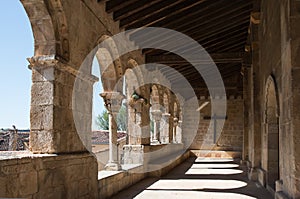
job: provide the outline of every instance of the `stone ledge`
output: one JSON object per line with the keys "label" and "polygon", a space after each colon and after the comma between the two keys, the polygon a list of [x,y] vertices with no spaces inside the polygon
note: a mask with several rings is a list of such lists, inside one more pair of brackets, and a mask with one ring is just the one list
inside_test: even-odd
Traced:
{"label": "stone ledge", "polygon": [[138,165],[134,164],[136,165],[122,165],[122,168],[127,170],[119,171],[102,171],[98,172],[98,193],[100,198],[109,198],[113,195],[117,194],[120,191],[138,182],[146,177],[146,174],[142,171],[144,171],[144,167],[142,165]]}

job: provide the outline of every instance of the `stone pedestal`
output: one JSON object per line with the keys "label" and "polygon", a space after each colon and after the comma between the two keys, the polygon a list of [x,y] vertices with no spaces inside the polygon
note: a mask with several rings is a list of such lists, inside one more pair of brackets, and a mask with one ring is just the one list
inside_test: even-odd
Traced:
{"label": "stone pedestal", "polygon": [[121,170],[121,166],[118,159],[117,149],[118,151],[117,142],[117,122],[116,124],[117,115],[121,107],[122,101],[124,97],[121,93],[117,92],[105,92],[100,94],[101,97],[103,97],[106,109],[107,109],[109,116],[109,159],[107,164],[105,167],[106,170],[110,170],[114,171]]}

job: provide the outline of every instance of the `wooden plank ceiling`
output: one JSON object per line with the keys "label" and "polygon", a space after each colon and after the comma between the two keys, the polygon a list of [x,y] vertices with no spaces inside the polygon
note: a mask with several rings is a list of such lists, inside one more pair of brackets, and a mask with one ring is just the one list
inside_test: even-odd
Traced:
{"label": "wooden plank ceiling", "polygon": [[[189,36],[198,42],[209,53],[216,63],[223,78],[225,85],[227,95],[242,96],[242,76],[241,72],[242,60],[247,39],[250,18],[250,14],[253,9],[253,0],[106,0],[106,11],[112,14],[115,21],[119,21],[120,27],[126,30],[143,27],[163,27],[178,31]],[[193,87],[198,97],[203,96],[208,96],[208,92],[205,84],[199,73],[185,60],[174,54],[160,50],[154,49],[143,49],[146,57],[146,62],[166,64],[183,74]],[[174,84],[178,83],[178,79],[171,69],[167,67],[162,69],[162,73]],[[149,37],[149,42],[156,42],[158,38]],[[131,38],[137,38],[133,35],[138,33],[136,32],[131,34]],[[181,49],[187,51],[194,49]],[[166,42],[169,42],[166,36]]]}

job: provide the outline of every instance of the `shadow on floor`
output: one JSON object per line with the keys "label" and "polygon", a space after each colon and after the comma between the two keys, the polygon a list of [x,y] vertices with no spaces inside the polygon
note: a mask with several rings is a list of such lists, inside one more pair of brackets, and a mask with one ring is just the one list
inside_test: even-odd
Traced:
{"label": "shadow on floor", "polygon": [[160,178],[147,178],[115,195],[112,199],[125,199],[140,198],[169,199],[166,197],[175,198],[186,198],[190,199],[196,198],[223,199],[228,198],[232,199],[239,198],[251,199],[255,198],[262,199],[260,198],[269,199],[273,198],[267,190],[254,182],[248,181],[247,176],[246,167],[238,165],[238,160],[229,160],[200,158],[191,157],[168,173],[168,174]]}

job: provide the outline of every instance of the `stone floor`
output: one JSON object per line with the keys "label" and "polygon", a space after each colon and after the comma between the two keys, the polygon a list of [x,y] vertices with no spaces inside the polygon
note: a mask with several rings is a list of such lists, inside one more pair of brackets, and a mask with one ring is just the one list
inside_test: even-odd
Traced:
{"label": "stone floor", "polygon": [[145,199],[152,198],[157,199],[180,198],[195,199],[193,198],[225,199],[229,198],[230,199],[252,199],[256,198],[261,199],[269,199],[273,198],[266,190],[256,183],[248,181],[246,175],[245,168],[240,165],[231,159],[201,158],[189,158],[188,160],[175,168],[167,175],[159,179],[153,178],[148,178],[127,189],[112,197],[114,199],[129,199],[134,198],[138,199],[142,198]]}

